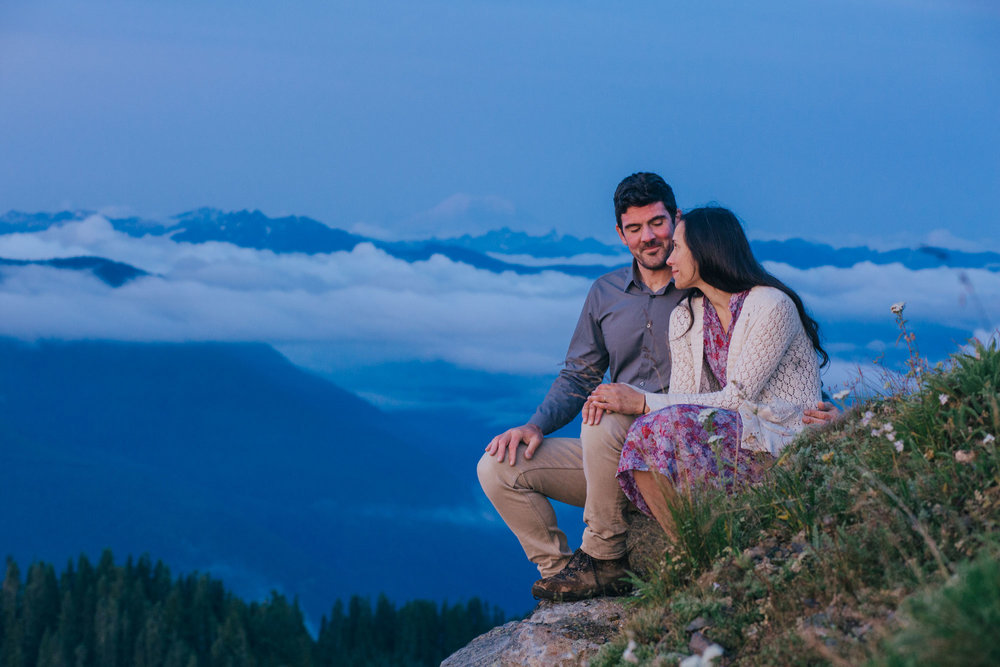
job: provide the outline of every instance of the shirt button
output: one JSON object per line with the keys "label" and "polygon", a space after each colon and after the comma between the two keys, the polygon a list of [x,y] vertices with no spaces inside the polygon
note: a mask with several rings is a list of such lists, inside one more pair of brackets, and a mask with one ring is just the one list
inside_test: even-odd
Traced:
{"label": "shirt button", "polygon": [[644,387],[645,383],[644,381],[641,381],[638,383],[640,387]]}
{"label": "shirt button", "polygon": [[651,329],[651,321],[647,321],[646,327],[647,329]]}

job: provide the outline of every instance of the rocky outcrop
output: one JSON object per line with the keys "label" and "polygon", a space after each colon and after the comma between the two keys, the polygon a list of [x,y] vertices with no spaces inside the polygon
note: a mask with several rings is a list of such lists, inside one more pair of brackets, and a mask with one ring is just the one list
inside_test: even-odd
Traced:
{"label": "rocky outcrop", "polygon": [[[568,666],[583,665],[606,643],[615,637],[625,621],[626,616],[621,598],[598,598],[572,603],[540,602],[531,615],[523,620],[510,622],[479,637],[444,661],[441,667],[496,666]],[[661,562],[666,548],[666,537],[655,521],[634,509],[625,515],[629,525],[627,537],[630,570],[643,578]]]}
{"label": "rocky outcrop", "polygon": [[510,622],[474,639],[470,644],[450,656],[442,663],[442,667],[526,666],[531,667],[572,666],[583,665],[606,643],[616,636],[625,619],[623,603],[620,598],[598,598],[570,603],[540,602],[532,614],[524,620]]}

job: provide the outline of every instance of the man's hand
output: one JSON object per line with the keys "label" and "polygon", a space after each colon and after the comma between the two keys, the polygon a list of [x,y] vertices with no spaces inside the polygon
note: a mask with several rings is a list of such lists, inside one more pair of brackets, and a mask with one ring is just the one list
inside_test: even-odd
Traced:
{"label": "man's hand", "polygon": [[805,410],[803,416],[803,424],[814,424],[823,425],[828,424],[838,418],[841,414],[840,410],[832,403],[820,401],[817,405],[816,409]]}
{"label": "man's hand", "polygon": [[636,415],[641,414],[645,411],[646,403],[644,395],[627,385],[619,383],[600,384],[589,396],[584,406],[582,414],[584,424],[593,425],[599,424],[604,412],[613,412],[628,415]]}
{"label": "man's hand", "polygon": [[515,464],[517,448],[523,441],[527,446],[524,454],[525,458],[530,459],[535,451],[542,442],[544,436],[540,428],[536,425],[530,423],[521,426],[512,428],[493,438],[485,450],[490,456],[495,456],[500,461],[507,457],[511,466]]}

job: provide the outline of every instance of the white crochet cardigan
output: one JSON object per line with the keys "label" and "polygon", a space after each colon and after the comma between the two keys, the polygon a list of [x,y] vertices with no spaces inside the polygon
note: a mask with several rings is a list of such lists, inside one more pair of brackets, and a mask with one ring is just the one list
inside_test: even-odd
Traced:
{"label": "white crochet cardigan", "polygon": [[668,395],[644,392],[650,411],[671,405],[690,404],[738,411],[742,419],[741,447],[752,450],[767,451],[776,456],[803,429],[802,410],[813,408],[820,399],[820,384],[818,356],[804,330],[795,305],[785,293],[773,287],[759,286],[750,289],[732,333],[727,359],[727,385],[720,391],[701,393],[707,386],[703,348],[703,296],[692,300],[694,322],[684,302],[672,311],[669,328],[672,368]]}

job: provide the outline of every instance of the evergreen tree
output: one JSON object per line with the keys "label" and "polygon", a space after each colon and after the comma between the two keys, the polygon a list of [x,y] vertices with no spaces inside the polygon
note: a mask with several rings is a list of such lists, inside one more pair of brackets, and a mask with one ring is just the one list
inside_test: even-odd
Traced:
{"label": "evergreen tree", "polygon": [[94,567],[84,554],[78,557],[72,592],[74,618],[72,622],[74,629],[73,639],[77,642],[72,646],[68,647],[67,654],[72,655],[76,665],[92,665],[95,643],[94,625],[97,598],[96,587],[97,576]]}
{"label": "evergreen tree", "polygon": [[210,663],[211,667],[244,667],[259,664],[253,660],[245,625],[245,619],[236,604],[231,604],[229,608],[225,621],[211,648]]}
{"label": "evergreen tree", "polygon": [[399,646],[401,656],[405,656],[408,664],[428,665],[440,661],[443,657],[441,622],[435,603],[425,600],[413,600],[403,605],[399,610],[400,628]]}
{"label": "evergreen tree", "polygon": [[36,563],[30,566],[24,592],[23,616],[24,622],[24,653],[28,664],[37,664],[38,655],[43,638],[47,632],[56,630],[58,625],[60,598],[58,585],[53,566],[42,563]]}
{"label": "evergreen tree", "polygon": [[132,652],[133,659],[132,663],[137,667],[162,667],[170,640],[169,631],[165,624],[163,606],[162,602],[158,602],[148,608],[143,624],[136,638]]}
{"label": "evergreen tree", "polygon": [[348,613],[345,636],[347,645],[345,655],[347,665],[364,665],[371,664],[375,653],[371,642],[373,622],[370,600],[354,594],[350,599],[348,605]]}
{"label": "evergreen tree", "polygon": [[44,635],[41,642],[36,663],[37,667],[72,667],[64,654],[56,631],[51,630],[47,630]]}
{"label": "evergreen tree", "polygon": [[25,632],[23,620],[20,612],[21,604],[21,592],[20,571],[14,560],[8,557],[6,572],[2,587],[0,591],[0,616],[3,628],[3,641],[0,647],[0,663],[8,667],[25,667],[27,663],[24,651],[24,638]]}
{"label": "evergreen tree", "polygon": [[397,652],[396,640],[398,631],[398,621],[396,608],[384,593],[380,593],[377,599],[373,622],[373,631],[372,642],[386,657],[395,657]]}
{"label": "evergreen tree", "polygon": [[120,606],[123,594],[123,572],[114,566],[112,553],[105,549],[96,571],[96,593],[95,610],[93,618],[94,636],[94,655],[96,663],[104,667],[119,667],[119,644],[121,632],[120,616]]}
{"label": "evergreen tree", "polygon": [[338,660],[347,653],[347,643],[345,638],[346,620],[343,602],[338,599],[333,606],[329,620],[324,615],[322,619],[315,650],[315,664],[319,667],[330,667],[339,664]]}

